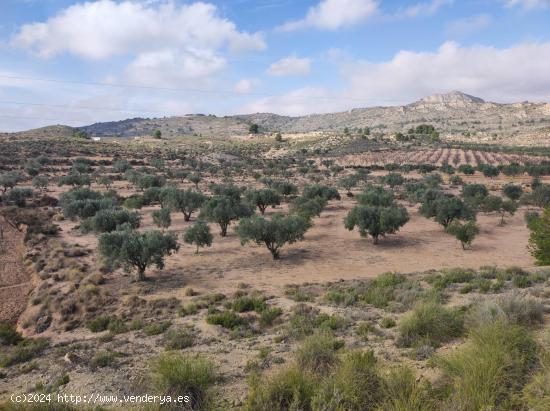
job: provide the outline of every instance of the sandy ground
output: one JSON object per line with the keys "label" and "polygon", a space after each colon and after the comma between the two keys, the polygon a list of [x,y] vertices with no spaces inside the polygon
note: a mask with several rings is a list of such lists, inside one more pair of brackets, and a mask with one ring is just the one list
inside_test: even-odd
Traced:
{"label": "sandy ground", "polygon": [[[242,246],[234,231],[235,222],[230,226],[228,236],[224,238],[220,237],[218,225],[210,225],[215,238],[212,247],[202,249],[199,255],[194,255],[195,247],[181,242],[181,234],[193,221],[185,223],[181,213],[173,213],[171,231],[179,236],[181,247],[180,251],[166,259],[166,267],[162,270],[150,268],[147,274],[154,283],[157,296],[171,296],[182,297],[185,287],[191,287],[202,292],[218,291],[227,292],[236,289],[240,282],[269,292],[278,290],[285,284],[300,284],[306,282],[322,282],[371,277],[387,271],[416,272],[457,266],[476,268],[487,265],[532,267],[534,262],[527,249],[529,233],[523,220],[524,209],[519,209],[515,216],[507,217],[505,226],[499,226],[500,216],[479,214],[478,219],[481,231],[470,250],[464,251],[455,238],[445,233],[440,225],[419,215],[417,207],[408,207],[411,219],[397,234],[382,238],[379,245],[373,245],[370,238],[361,238],[357,231],[349,232],[343,227],[343,218],[356,202],[345,196],[341,202],[332,202],[319,218],[314,219],[314,226],[307,232],[304,241],[283,247],[280,260],[274,261],[265,247],[250,244]],[[70,228],[76,224],[66,221],[61,223],[64,241],[95,248],[96,237],[92,235],[82,235]],[[153,229],[150,213],[153,207],[142,209],[142,229]],[[267,214],[282,211],[287,207],[283,206],[276,210],[270,209]]]}

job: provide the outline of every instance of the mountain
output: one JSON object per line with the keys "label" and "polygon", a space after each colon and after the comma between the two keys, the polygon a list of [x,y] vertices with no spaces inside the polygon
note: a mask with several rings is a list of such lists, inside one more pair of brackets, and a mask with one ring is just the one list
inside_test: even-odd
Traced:
{"label": "mountain", "polygon": [[459,91],[453,91],[446,94],[437,94],[425,97],[419,101],[422,103],[435,104],[460,105],[465,106],[470,104],[485,103],[483,99],[466,94]]}
{"label": "mountain", "polygon": [[161,130],[163,137],[170,138],[195,135],[225,137],[244,136],[248,134],[250,124],[258,124],[262,133],[280,132],[285,133],[340,132],[346,127],[351,129],[368,127],[375,132],[387,134],[398,132],[406,132],[409,128],[425,123],[434,125],[444,138],[463,139],[474,141],[526,144],[550,144],[550,103],[528,103],[502,104],[487,102],[480,98],[456,91],[445,94],[438,94],[426,97],[405,106],[360,108],[338,113],[316,114],[295,117],[266,113],[260,113],[219,117],[211,115],[194,114],[176,117],[168,117],[151,119],[137,118],[113,122],[98,123],[79,128],[92,136],[128,138],[139,136],[150,136],[156,129]]}

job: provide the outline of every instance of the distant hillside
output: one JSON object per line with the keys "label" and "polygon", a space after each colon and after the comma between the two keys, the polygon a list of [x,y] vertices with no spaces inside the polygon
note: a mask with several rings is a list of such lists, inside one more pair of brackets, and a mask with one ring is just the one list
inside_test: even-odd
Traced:
{"label": "distant hillside", "polygon": [[295,117],[264,113],[219,117],[211,115],[192,115],[151,119],[137,118],[114,122],[97,123],[80,128],[92,136],[127,138],[150,135],[157,129],[161,130],[163,137],[168,138],[193,135],[228,137],[247,135],[251,123],[259,124],[261,132],[305,133],[319,131],[341,131],[346,127],[350,129],[369,127],[374,130],[390,133],[405,131],[418,124],[427,123],[434,125],[441,133],[443,137],[476,141],[489,141],[512,142],[516,144],[550,144],[550,135],[547,130],[550,125],[550,103],[529,103],[501,104],[486,102],[480,98],[468,95],[458,91],[430,96],[405,106],[361,108],[343,112]]}

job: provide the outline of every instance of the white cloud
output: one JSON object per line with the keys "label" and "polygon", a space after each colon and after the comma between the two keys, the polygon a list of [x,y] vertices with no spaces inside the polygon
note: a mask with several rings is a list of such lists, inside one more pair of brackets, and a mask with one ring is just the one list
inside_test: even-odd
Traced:
{"label": "white cloud", "polygon": [[262,113],[269,112],[283,115],[296,116],[305,115],[313,113],[327,113],[341,110],[341,101],[338,101],[334,93],[322,87],[305,87],[295,90],[293,90],[280,96],[266,97],[252,102],[236,110],[236,113]]}
{"label": "white cloud", "polygon": [[134,61],[129,64],[125,71],[125,78],[132,84],[142,84],[160,87],[169,87],[174,84],[178,85],[192,83],[197,86],[197,81],[206,80],[212,75],[227,67],[225,59],[206,49],[199,50],[195,49],[187,49],[177,52],[170,50],[164,50],[139,54]]}
{"label": "white cloud", "polygon": [[218,15],[216,6],[200,2],[178,6],[172,1],[151,4],[140,2],[100,0],[95,2],[79,3],[69,7],[45,22],[24,25],[12,39],[13,46],[30,49],[42,56],[49,57],[65,52],[89,59],[104,59],[112,56],[153,52],[159,49],[189,47],[215,49],[226,47],[232,50],[241,50],[246,49],[261,50],[267,47],[260,33],[252,34],[238,31],[234,23]]}
{"label": "white cloud", "polygon": [[527,43],[501,49],[484,46],[464,47],[454,42],[447,42],[433,52],[422,52],[400,51],[390,60],[378,63],[363,61],[346,61],[341,65],[342,77],[348,83],[342,90],[334,91],[323,88],[307,87],[290,91],[281,96],[267,97],[250,103],[239,110],[241,112],[273,112],[288,115],[299,115],[347,110],[353,108],[379,105],[386,106],[405,105],[428,95],[458,90],[489,100],[498,102],[543,101],[550,101],[550,85],[547,80],[550,69],[550,42],[542,43]]}
{"label": "white cloud", "polygon": [[398,53],[389,61],[380,63],[360,62],[349,68],[346,73],[350,79],[350,86],[346,96],[376,100],[384,98],[412,101],[430,94],[458,90],[490,100],[511,102],[516,101],[546,99],[550,98],[550,85],[547,80],[550,69],[550,42],[542,43],[525,43],[501,49],[485,46],[463,47],[454,42],[447,42],[434,52],[418,52],[402,51]]}
{"label": "white cloud", "polygon": [[343,27],[355,25],[364,21],[375,13],[378,9],[378,1],[374,0],[322,0],[319,4],[309,9],[306,16],[302,19],[288,22],[278,28],[283,31],[289,31],[306,28],[315,28],[323,30],[336,30]]}
{"label": "white cloud", "polygon": [[441,7],[452,4],[455,0],[433,0],[429,2],[418,3],[405,9],[398,13],[398,16],[413,18],[414,17],[426,15],[431,15],[437,12]]}
{"label": "white cloud", "polygon": [[237,93],[244,94],[249,93],[252,91],[253,85],[253,81],[249,79],[241,79],[236,83],[234,87],[234,91]]}
{"label": "white cloud", "polygon": [[528,10],[550,7],[550,0],[506,0],[506,7],[514,7],[518,6]]}
{"label": "white cloud", "polygon": [[282,76],[301,75],[305,75],[310,73],[311,67],[311,60],[307,58],[301,58],[294,56],[289,56],[279,60],[275,62],[268,68],[267,73],[272,76]]}
{"label": "white cloud", "polygon": [[458,19],[450,22],[446,25],[445,30],[446,34],[451,36],[455,36],[462,37],[467,36],[484,29],[488,27],[492,23],[492,19],[489,15],[485,14],[477,15],[465,18]]}

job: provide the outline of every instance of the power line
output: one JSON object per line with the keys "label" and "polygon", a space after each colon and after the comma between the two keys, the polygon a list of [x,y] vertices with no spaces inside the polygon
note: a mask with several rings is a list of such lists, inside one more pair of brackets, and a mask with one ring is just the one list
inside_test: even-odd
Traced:
{"label": "power line", "polygon": [[[265,97],[282,97],[284,96],[275,94],[258,92],[238,92],[231,90],[214,90],[194,88],[178,88],[140,85],[136,84],[122,84],[94,82],[86,81],[45,78],[16,76],[0,75],[0,78],[8,79],[38,81],[55,83],[76,84],[97,86],[119,88],[130,88],[150,90],[196,93],[231,95],[242,97],[248,96]],[[293,97],[294,99],[311,100],[343,100],[367,102],[387,102],[402,103],[404,100],[392,99],[372,99],[364,98],[342,97]]]}
{"label": "power line", "polygon": [[166,112],[161,111],[157,111],[145,109],[135,109],[133,110],[117,108],[98,107],[90,106],[85,106],[65,105],[59,104],[37,103],[28,102],[10,101],[0,101],[0,104],[15,105],[37,106],[42,107],[62,108],[75,109],[82,109],[94,111],[94,110],[99,111],[123,112],[130,113],[145,113],[166,114]]}

